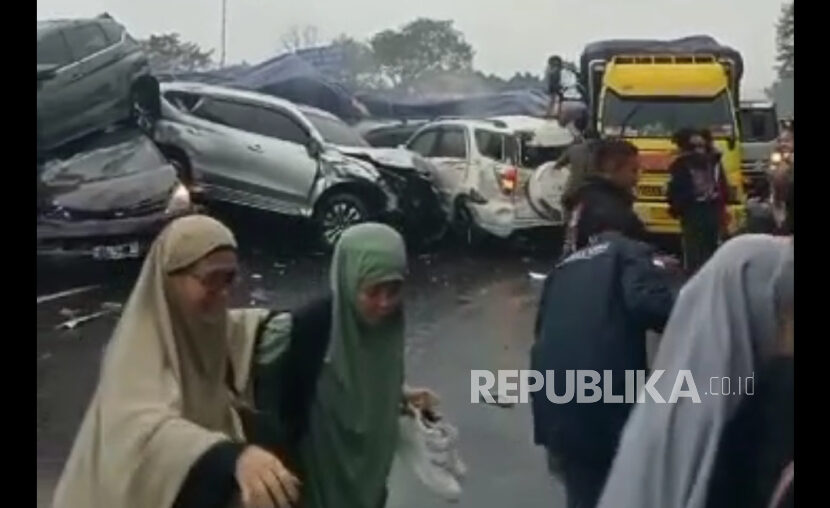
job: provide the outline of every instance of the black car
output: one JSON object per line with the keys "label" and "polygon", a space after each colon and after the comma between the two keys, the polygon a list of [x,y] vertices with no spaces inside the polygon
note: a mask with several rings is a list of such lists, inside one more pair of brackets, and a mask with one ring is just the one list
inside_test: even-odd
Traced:
{"label": "black car", "polygon": [[38,163],[37,250],[38,256],[79,256],[105,260],[140,257],[158,232],[171,219],[191,212],[190,194],[178,180],[175,168],[163,156],[152,141],[137,129],[127,128],[97,136],[87,142],[73,155]]}

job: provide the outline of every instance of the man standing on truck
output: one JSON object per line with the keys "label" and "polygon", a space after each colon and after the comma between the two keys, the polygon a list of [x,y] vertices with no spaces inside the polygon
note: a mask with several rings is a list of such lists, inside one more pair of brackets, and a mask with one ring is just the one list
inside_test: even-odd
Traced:
{"label": "man standing on truck", "polygon": [[684,267],[689,275],[693,274],[708,260],[718,247],[724,230],[725,206],[727,195],[726,179],[721,163],[721,154],[713,147],[711,133],[685,128],[674,134],[673,141],[681,152],[669,168],[670,177],[667,193],[671,214],[679,219],[681,224],[684,261]]}
{"label": "man standing on truck", "polygon": [[549,57],[545,75],[545,80],[550,100],[548,111],[548,116],[553,117],[557,117],[561,108],[562,95],[561,82],[561,73],[563,63],[561,57],[554,55]]}

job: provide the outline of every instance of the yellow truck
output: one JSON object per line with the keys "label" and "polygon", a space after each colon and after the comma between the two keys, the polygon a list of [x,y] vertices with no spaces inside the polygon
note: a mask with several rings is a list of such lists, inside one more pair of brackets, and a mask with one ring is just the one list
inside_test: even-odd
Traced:
{"label": "yellow truck", "polygon": [[641,164],[635,209],[651,232],[675,234],[680,232],[679,222],[669,215],[666,190],[669,177],[668,168],[677,153],[670,137],[683,127],[706,128],[712,132],[716,146],[722,152],[729,193],[728,200],[729,230],[734,233],[745,221],[745,197],[741,173],[741,151],[738,116],[739,106],[739,85],[743,70],[742,58],[738,52],[704,35],[671,41],[629,40],[601,41],[587,45],[581,57],[581,78],[593,125],[602,137],[621,137],[639,147]]}

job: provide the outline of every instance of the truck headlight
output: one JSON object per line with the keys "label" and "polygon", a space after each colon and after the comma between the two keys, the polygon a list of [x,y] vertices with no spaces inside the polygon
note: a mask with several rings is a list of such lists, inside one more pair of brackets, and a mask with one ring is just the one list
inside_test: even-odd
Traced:
{"label": "truck headlight", "polygon": [[779,152],[775,152],[771,155],[770,159],[773,164],[777,164],[782,162],[783,160],[783,155]]}
{"label": "truck headlight", "polygon": [[168,214],[176,214],[189,211],[192,205],[190,192],[183,184],[179,183],[174,189],[169,199],[165,213]]}

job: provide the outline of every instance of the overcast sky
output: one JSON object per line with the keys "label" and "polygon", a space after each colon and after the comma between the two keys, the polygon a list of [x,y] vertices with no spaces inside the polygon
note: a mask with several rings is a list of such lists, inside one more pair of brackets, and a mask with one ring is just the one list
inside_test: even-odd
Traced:
{"label": "overcast sky", "polygon": [[[509,76],[518,71],[541,73],[548,54],[557,53],[575,60],[586,42],[609,38],[647,37],[666,38],[700,33],[709,34],[741,51],[746,61],[745,90],[758,92],[774,80],[775,24],[783,0],[402,0],[228,0],[228,62],[245,61],[254,63],[279,53],[281,36],[293,26],[315,25],[323,39],[345,33],[364,40],[380,30],[399,26],[418,17],[453,20],[476,50],[475,67],[484,71]],[[206,48],[218,48],[220,44],[221,0],[37,0],[37,19],[92,16],[108,11],[140,39],[152,34],[174,31]]]}

